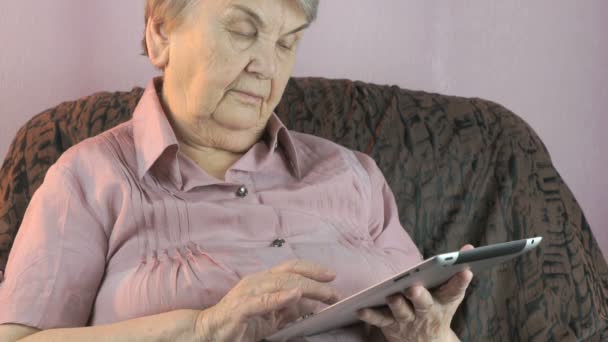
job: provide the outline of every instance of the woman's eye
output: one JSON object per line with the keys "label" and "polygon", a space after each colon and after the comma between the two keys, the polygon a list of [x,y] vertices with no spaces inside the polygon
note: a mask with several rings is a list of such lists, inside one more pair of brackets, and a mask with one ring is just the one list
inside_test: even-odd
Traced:
{"label": "woman's eye", "polygon": [[256,32],[245,32],[235,31],[231,31],[231,33],[237,36],[242,38],[246,38],[250,39],[251,38],[255,38],[257,34]]}
{"label": "woman's eye", "polygon": [[279,41],[278,44],[282,49],[290,50],[290,51],[294,50],[295,47],[297,42],[297,39],[289,38],[288,39],[284,39]]}
{"label": "woman's eye", "polygon": [[283,49],[288,50],[292,50],[293,48],[292,44],[283,43],[279,42],[278,45]]}

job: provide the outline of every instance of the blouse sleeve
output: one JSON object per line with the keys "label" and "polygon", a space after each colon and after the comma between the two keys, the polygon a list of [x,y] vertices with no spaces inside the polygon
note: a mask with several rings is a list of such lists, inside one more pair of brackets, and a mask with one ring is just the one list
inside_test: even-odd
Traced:
{"label": "blouse sleeve", "polygon": [[[383,254],[386,261],[396,272],[421,261],[422,256],[413,241],[400,223],[399,216],[395,199],[381,171],[376,164],[369,156],[356,152],[357,157],[369,176],[371,187],[369,230],[370,235],[374,241],[375,247]],[[354,342],[358,341],[375,342],[386,341],[379,329],[374,329],[372,335],[366,336],[363,329],[363,324],[359,323],[351,326],[312,336],[292,340],[296,342]]]}
{"label": "blouse sleeve", "polygon": [[371,192],[369,222],[369,232],[377,248],[383,252],[395,272],[422,261],[422,255],[409,235],[400,223],[398,210],[394,196],[380,169],[372,158],[365,154],[357,152],[357,157],[369,175],[371,186]]}
{"label": "blouse sleeve", "polygon": [[83,326],[87,324],[98,289],[104,273],[107,250],[107,237],[102,225],[92,209],[86,202],[85,190],[75,176],[68,168],[55,164],[48,172],[43,183],[35,193],[27,209],[10,254],[3,279],[0,283],[0,323],[15,323],[43,329]]}

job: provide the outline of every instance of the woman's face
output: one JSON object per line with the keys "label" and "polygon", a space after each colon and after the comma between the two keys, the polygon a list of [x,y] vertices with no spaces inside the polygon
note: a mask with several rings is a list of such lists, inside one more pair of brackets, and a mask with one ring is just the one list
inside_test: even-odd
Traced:
{"label": "woman's face", "polygon": [[238,153],[246,151],[259,139],[273,110],[277,106],[294,66],[296,46],[307,24],[305,13],[299,8],[295,0],[200,0],[190,11],[183,23],[166,35],[165,57],[151,58],[156,67],[164,67],[164,81],[162,95],[162,102],[173,125],[179,140],[191,147],[209,147]]}

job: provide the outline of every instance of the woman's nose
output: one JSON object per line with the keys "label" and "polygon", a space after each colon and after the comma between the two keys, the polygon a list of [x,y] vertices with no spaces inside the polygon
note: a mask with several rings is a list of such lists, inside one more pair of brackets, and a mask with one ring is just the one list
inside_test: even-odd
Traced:
{"label": "woman's nose", "polygon": [[266,79],[272,79],[275,75],[277,71],[277,53],[276,48],[273,44],[265,43],[260,45],[256,50],[252,57],[252,59],[247,67],[247,71],[256,74],[259,78]]}

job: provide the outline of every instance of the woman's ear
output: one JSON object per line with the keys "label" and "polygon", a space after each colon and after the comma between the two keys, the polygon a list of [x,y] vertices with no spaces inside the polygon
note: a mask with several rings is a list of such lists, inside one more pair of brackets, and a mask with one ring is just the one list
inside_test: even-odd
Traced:
{"label": "woman's ear", "polygon": [[163,21],[157,20],[150,18],[146,26],[146,41],[149,59],[155,67],[162,70],[169,64],[169,36],[167,35],[166,26]]}

